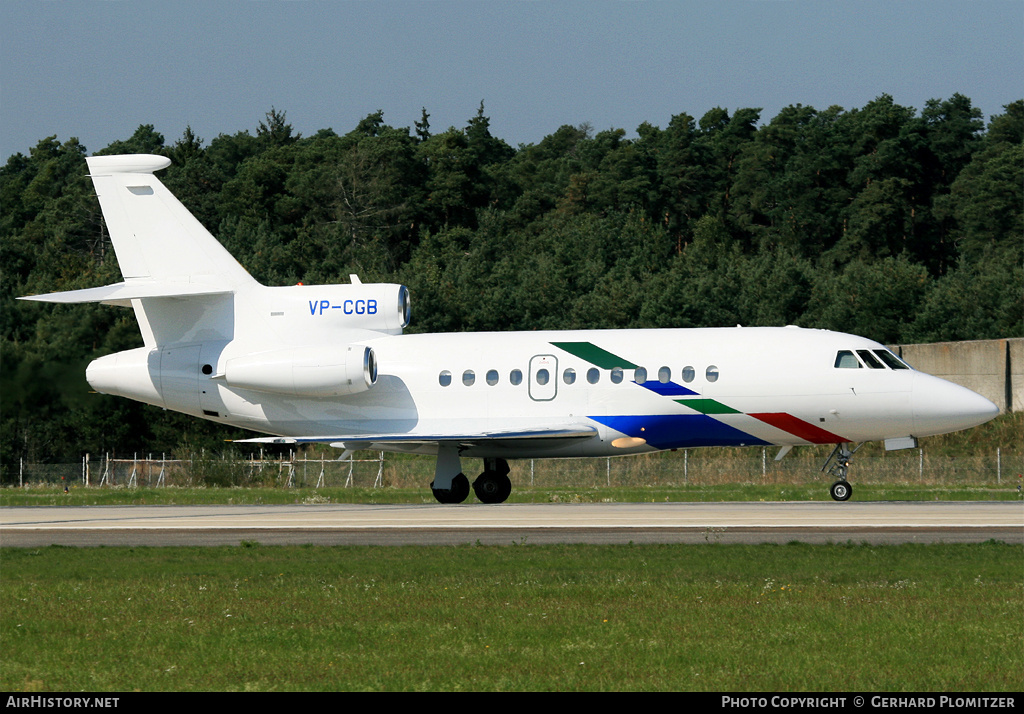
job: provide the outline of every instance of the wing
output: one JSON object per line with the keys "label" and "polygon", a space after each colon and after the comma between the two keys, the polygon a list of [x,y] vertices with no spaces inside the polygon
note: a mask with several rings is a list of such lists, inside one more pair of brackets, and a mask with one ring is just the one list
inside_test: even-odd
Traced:
{"label": "wing", "polygon": [[582,424],[576,425],[517,430],[453,434],[406,433],[308,436],[275,436],[238,440],[239,443],[299,444],[310,443],[327,443],[335,447],[349,450],[424,446],[428,445],[455,444],[466,447],[476,447],[486,445],[512,448],[538,442],[572,441],[592,438],[598,433],[596,428]]}

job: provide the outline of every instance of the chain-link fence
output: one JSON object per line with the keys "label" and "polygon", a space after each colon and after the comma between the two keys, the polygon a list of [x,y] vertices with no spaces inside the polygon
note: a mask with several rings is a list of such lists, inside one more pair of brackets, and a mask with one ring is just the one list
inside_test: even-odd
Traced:
{"label": "chain-link fence", "polygon": [[303,487],[383,486],[382,471],[385,463],[382,452],[362,452],[342,461],[334,458],[314,458],[292,454],[276,458],[246,458],[211,456],[202,453],[183,458],[170,458],[166,455],[136,455],[129,459],[106,456],[96,459],[86,455],[79,464],[28,464],[20,462],[16,469],[4,468],[4,485],[69,484],[96,486],[146,487],[235,486]]}
{"label": "chain-link fence", "polygon": [[[340,461],[333,454],[293,453],[277,457],[238,458],[195,454],[183,459],[149,454],[123,458],[85,456],[78,464],[3,464],[4,486],[47,484],[137,487],[185,486],[356,487],[422,488],[433,480],[434,457],[362,451]],[[512,483],[517,487],[572,488],[702,485],[737,483],[798,484],[813,479],[832,480],[820,471],[830,451],[824,448],[801,448],[778,462],[773,458],[776,450],[751,448],[743,449],[697,449],[608,458],[518,460],[510,462]],[[855,454],[851,460],[850,479],[858,483],[944,485],[1008,485],[1020,482],[1024,473],[1024,452],[999,449],[980,455],[955,457],[928,453],[924,448],[865,455]],[[479,459],[463,459],[466,475],[472,480],[482,468]]]}

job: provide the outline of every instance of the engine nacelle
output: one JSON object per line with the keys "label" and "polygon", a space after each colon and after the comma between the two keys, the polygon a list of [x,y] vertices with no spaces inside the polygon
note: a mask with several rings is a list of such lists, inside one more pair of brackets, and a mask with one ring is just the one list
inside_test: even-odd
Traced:
{"label": "engine nacelle", "polygon": [[330,285],[301,285],[266,288],[253,298],[260,301],[259,311],[271,318],[267,324],[279,335],[295,335],[295,341],[307,341],[310,335],[320,335],[317,341],[328,342],[327,334],[339,335],[350,330],[365,330],[399,335],[409,323],[410,311],[409,291],[405,286],[397,284],[375,283],[369,284],[355,283]]}
{"label": "engine nacelle", "polygon": [[372,348],[362,345],[298,347],[264,352],[228,359],[225,364],[223,380],[229,387],[308,397],[337,397],[367,391],[377,380],[377,364]]}

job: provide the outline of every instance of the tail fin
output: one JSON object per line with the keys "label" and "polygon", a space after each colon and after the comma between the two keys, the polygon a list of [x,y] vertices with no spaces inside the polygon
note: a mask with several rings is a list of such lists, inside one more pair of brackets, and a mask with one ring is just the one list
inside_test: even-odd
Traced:
{"label": "tail fin", "polygon": [[255,282],[244,269],[152,173],[171,164],[168,158],[149,155],[87,157],[90,173],[125,282],[140,280],[196,284],[225,289],[234,289]]}
{"label": "tail fin", "polygon": [[171,164],[168,158],[152,155],[117,155],[86,158],[89,169],[122,274],[125,282],[103,287],[28,297],[23,299],[68,303],[100,302],[134,307],[146,345],[152,346],[186,339],[198,329],[197,318],[204,323],[200,330],[229,339],[233,324],[230,295],[259,285],[245,270],[152,173]]}

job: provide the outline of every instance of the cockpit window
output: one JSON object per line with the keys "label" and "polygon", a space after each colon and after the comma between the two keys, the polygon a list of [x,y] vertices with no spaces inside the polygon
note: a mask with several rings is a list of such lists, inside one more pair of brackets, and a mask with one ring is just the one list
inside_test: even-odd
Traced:
{"label": "cockpit window", "polygon": [[870,369],[885,369],[882,363],[875,356],[870,350],[857,350],[858,354]]}
{"label": "cockpit window", "polygon": [[874,350],[874,353],[893,370],[904,369],[910,369],[909,366],[888,350]]}
{"label": "cockpit window", "polygon": [[862,366],[851,350],[840,350],[837,354],[834,366],[838,368],[850,369],[861,368]]}

